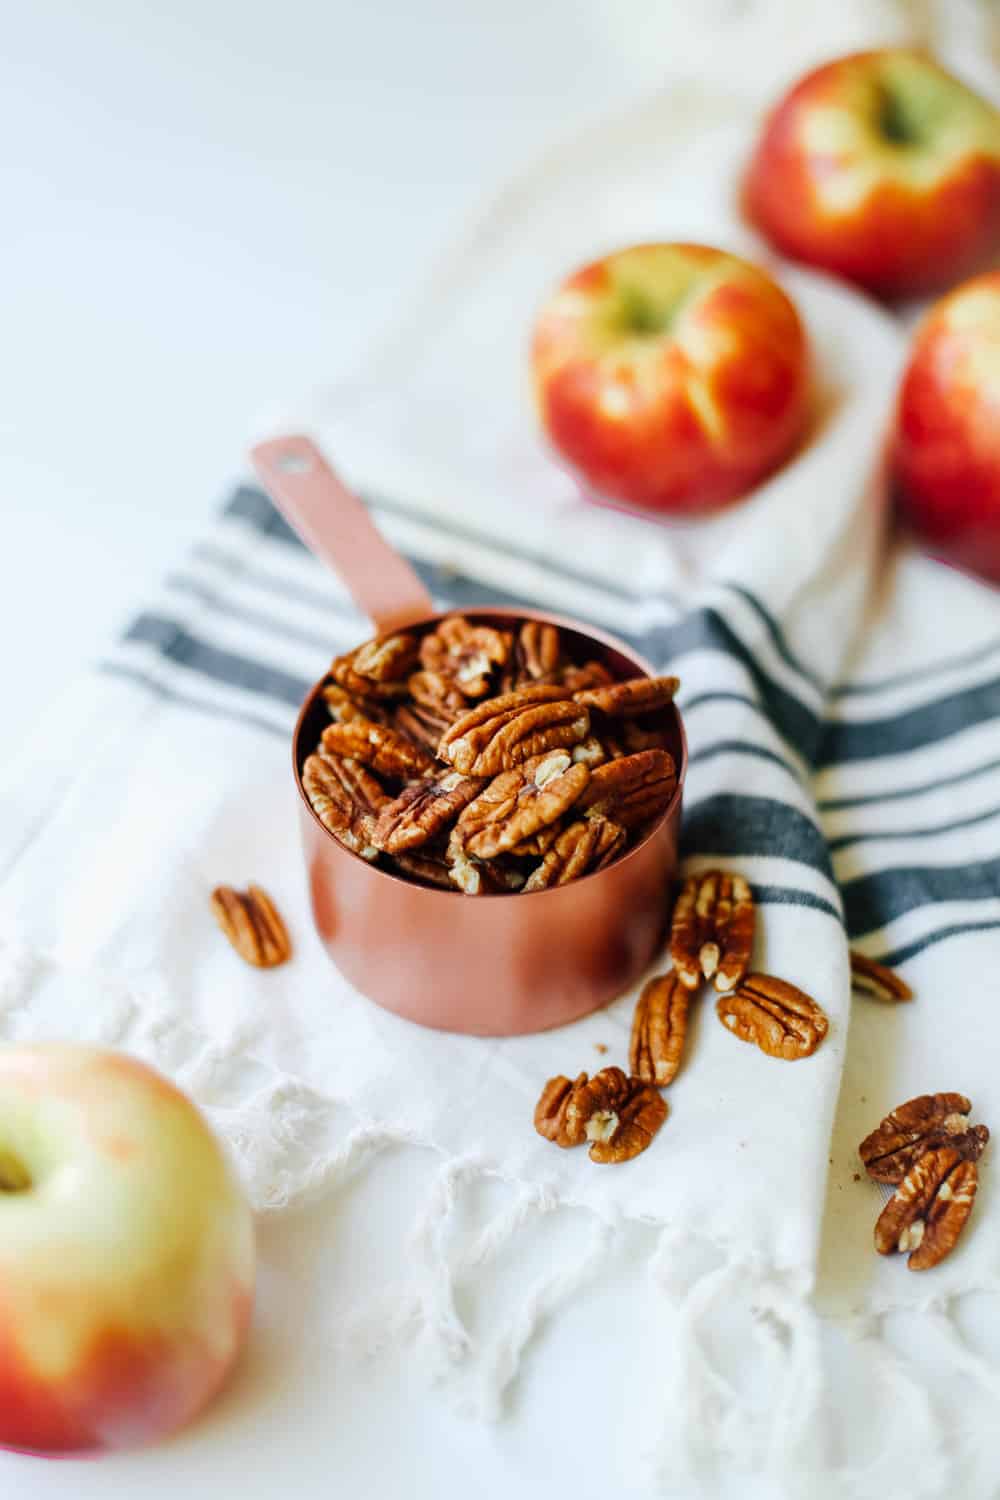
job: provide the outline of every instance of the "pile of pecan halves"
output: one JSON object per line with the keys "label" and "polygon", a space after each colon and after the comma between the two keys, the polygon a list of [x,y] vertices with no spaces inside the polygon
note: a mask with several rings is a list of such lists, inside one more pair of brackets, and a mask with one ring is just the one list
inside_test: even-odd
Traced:
{"label": "pile of pecan halves", "polygon": [[971,1101],[962,1094],[952,1092],[918,1096],[893,1110],[859,1146],[859,1155],[871,1180],[896,1187],[874,1226],[875,1249],[881,1254],[908,1253],[908,1270],[919,1271],[935,1267],[952,1251],[969,1218],[978,1187],[978,1161],[990,1137],[986,1125],[970,1125]]}
{"label": "pile of pecan halves", "polygon": [[322,824],[351,851],[406,879],[471,895],[528,893],[560,885],[606,866],[641,839],[666,810],[676,790],[677,772],[661,719],[679,684],[673,676],[616,680],[602,661],[572,661],[558,627],[529,619],[508,629],[451,615],[423,634],[404,632],[374,640],[333,661],[323,695],[332,720],[302,767],[302,786]]}
{"label": "pile of pecan halves", "polygon": [[664,1122],[669,1111],[660,1090],[673,1082],[682,1061],[690,1004],[703,982],[710,981],[719,994],[716,1007],[720,1021],[742,1041],[753,1043],[770,1056],[790,1061],[812,1055],[828,1031],[827,1017],[816,1001],[792,984],[762,973],[748,973],[755,934],[755,906],[749,885],[744,878],[717,870],[691,876],[680,891],[674,910],[670,938],[671,970],[648,981],[638,998],[631,1031],[628,1074],[616,1066],[607,1067],[590,1078],[583,1072],[573,1081],[561,1074],[547,1082],[534,1112],[536,1131],[564,1149],[590,1142],[590,1159],[599,1163],[623,1162],[643,1153]]}
{"label": "pile of pecan halves", "polygon": [[[915,1097],[891,1111],[857,1149],[870,1180],[896,1188],[877,1220],[874,1233],[875,1249],[881,1254],[908,1253],[908,1270],[921,1271],[937,1266],[953,1250],[969,1218],[978,1187],[978,1162],[991,1134],[985,1125],[970,1125],[971,1101],[960,1093],[950,1092]],[[885,1003],[910,1002],[914,993],[898,973],[852,950],[850,956],[853,986]]]}

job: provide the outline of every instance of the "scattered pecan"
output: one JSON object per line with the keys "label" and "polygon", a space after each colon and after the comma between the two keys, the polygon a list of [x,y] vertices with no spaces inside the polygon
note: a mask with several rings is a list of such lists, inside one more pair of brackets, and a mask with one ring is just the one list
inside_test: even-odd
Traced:
{"label": "scattered pecan", "polygon": [[643,715],[660,709],[671,703],[680,684],[678,678],[665,676],[636,678],[574,691],[575,701],[611,717]]}
{"label": "scattered pecan", "polygon": [[715,988],[721,992],[733,989],[747,972],[751,958],[755,926],[755,908],[749,884],[740,876],[714,870],[689,877],[682,888],[673,913],[670,944],[671,958],[684,984],[696,989],[703,979],[714,979]]}
{"label": "scattered pecan", "polygon": [[863,1140],[858,1149],[868,1175],[875,1181],[892,1185],[900,1183],[924,1152],[946,1145],[957,1151],[964,1159],[977,1160],[989,1139],[989,1131],[985,1125],[969,1126],[970,1100],[958,1092],[918,1096],[892,1110],[872,1133]]}
{"label": "scattered pecan", "polygon": [[531,758],[494,777],[461,812],[455,831],[465,851],[481,859],[491,859],[503,852],[509,852],[558,819],[576,800],[587,783],[590,774],[586,766],[573,764],[567,751],[557,750]]}
{"label": "scattered pecan", "polygon": [[629,1067],[632,1074],[659,1087],[670,1085],[679,1070],[686,1034],[691,992],[680,980],[676,970],[648,980],[637,1001],[630,1038]]}
{"label": "scattered pecan", "polygon": [[561,643],[558,628],[550,624],[537,621],[524,621],[518,635],[517,646],[518,664],[521,672],[527,679],[534,680],[546,678],[558,668],[561,655]]}
{"label": "scattered pecan", "polygon": [[618,1067],[607,1067],[589,1079],[584,1071],[573,1081],[561,1076],[552,1079],[546,1084],[535,1110],[534,1121],[537,1132],[561,1147],[568,1148],[591,1141],[590,1158],[599,1164],[627,1161],[646,1149],[666,1119],[667,1105],[657,1090],[638,1078],[630,1078]]}
{"label": "scattered pecan", "polygon": [[442,620],[434,632],[425,636],[420,645],[420,662],[426,671],[440,674],[452,680],[456,688],[467,698],[480,698],[490,691],[490,675],[495,667],[505,664],[512,649],[512,638],[509,632],[488,626],[472,626],[463,616],[455,615]]}
{"label": "scattered pecan", "polygon": [[968,1219],[977,1192],[978,1174],[975,1161],[966,1159],[951,1146],[943,1146],[926,1152],[916,1161],[884,1208],[875,1226],[875,1248],[880,1254],[909,1253],[908,1269],[915,1271],[928,1269],[938,1264],[952,1251]]}
{"label": "scattered pecan", "polygon": [[794,985],[767,975],[755,973],[746,977],[734,994],[723,996],[717,1002],[717,1013],[721,1021],[741,1040],[754,1043],[769,1056],[792,1061],[812,1055],[825,1036],[828,1028],[827,1017],[815,1000]]}
{"label": "scattered pecan", "polygon": [[449,772],[435,779],[416,782],[405,788],[399,796],[382,807],[372,833],[372,842],[379,849],[395,855],[422,846],[447,829],[482,788],[483,782],[476,778],[464,778],[457,772]]}
{"label": "scattered pecan", "polygon": [[869,994],[880,1000],[890,1002],[903,1002],[913,999],[913,991],[895,971],[872,960],[854,950],[850,950],[850,962],[853,988]]}
{"label": "scattered pecan", "polygon": [[367,720],[379,723],[387,723],[385,711],[373,699],[362,700],[354,697],[337,683],[329,683],[323,689],[323,697],[331,718],[335,721],[345,723],[363,720]]}
{"label": "scattered pecan", "polygon": [[592,815],[603,815],[627,830],[650,821],[666,810],[676,789],[676,770],[672,757],[664,750],[650,750],[612,760],[596,767],[580,800],[580,807]]}
{"label": "scattered pecan", "polygon": [[213,913],[219,926],[237,953],[248,963],[256,967],[275,967],[287,961],[291,955],[291,946],[285,926],[280,915],[266,892],[252,883],[244,893],[228,886],[219,886],[212,892],[211,903]]}
{"label": "scattered pecan", "polygon": [[333,723],[324,729],[321,739],[324,750],[362,763],[382,775],[403,780],[419,777],[434,769],[434,762],[431,756],[419,746],[394,728],[361,720],[348,723]]}
{"label": "scattered pecan", "polygon": [[390,798],[368,769],[357,762],[326,751],[319,751],[308,757],[303,766],[302,783],[313,809],[324,825],[347,848],[369,861],[376,859],[378,852],[372,841],[376,818]]}
{"label": "scattered pecan", "polygon": [[589,731],[589,716],[586,710],[567,698],[563,689],[553,686],[535,685],[487,701],[468,712],[445,731],[438,749],[438,755],[466,775],[493,776],[541,753],[572,746],[585,739]]}
{"label": "scattered pecan", "polygon": [[367,642],[355,651],[352,664],[354,672],[377,683],[400,683],[407,679],[417,663],[420,643],[416,636],[408,633],[399,633]]}
{"label": "scattered pecan", "polygon": [[622,827],[601,816],[589,816],[584,819],[579,819],[561,831],[539,865],[529,877],[524,886],[525,893],[566,884],[582,876],[602,868],[614,859],[624,845],[626,833]]}

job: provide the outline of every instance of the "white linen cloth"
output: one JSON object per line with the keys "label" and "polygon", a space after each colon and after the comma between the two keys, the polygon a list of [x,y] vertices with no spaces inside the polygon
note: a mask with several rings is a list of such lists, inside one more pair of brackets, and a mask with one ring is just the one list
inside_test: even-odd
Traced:
{"label": "white linen cloth", "polygon": [[[671,1320],[673,1355],[651,1437],[658,1483],[688,1487],[718,1459],[768,1469],[791,1484],[823,1470],[840,1493],[886,1493],[886,1477],[906,1471],[908,1495],[937,1494],[944,1477],[990,1478],[982,1424],[955,1429],[947,1406],[961,1377],[964,1410],[991,1412],[997,1378],[959,1338],[958,1302],[970,1292],[996,1291],[1000,1232],[988,1153],[974,1221],[959,1253],[926,1279],[874,1258],[870,1231],[882,1199],[857,1173],[856,1143],[892,1105],[922,1090],[964,1089],[986,1122],[998,1123],[997,1022],[982,984],[999,951],[1000,863],[996,857],[1000,607],[995,594],[896,545],[887,555],[881,449],[905,341],[893,319],[824,279],[777,267],[805,317],[818,361],[816,420],[804,451],[746,503],[701,526],[666,527],[585,504],[539,445],[523,387],[525,334],[535,305],[567,267],[633,239],[693,237],[763,254],[733,216],[731,191],[750,127],[742,101],[677,89],[560,156],[498,205],[388,352],[314,421],[334,461],[372,502],[378,522],[449,605],[519,598],[605,625],[678,674],[692,755],[686,795],[686,867],[728,864],[751,877],[761,905],[756,964],[804,986],[828,1011],[831,1034],[811,1060],[782,1065],[735,1041],[701,1005],[662,1135],[636,1163],[605,1171],[534,1136],[530,1111],[546,1077],[624,1060],[634,993],[584,1021],[543,1036],[487,1041],[425,1032],[374,1008],[336,975],[311,934],[286,741],[303,688],[366,631],[341,586],[300,549],[255,488],[245,485],[91,681],[70,693],[22,755],[0,805],[4,842],[0,1034],[83,1035],[134,1048],[173,1074],[208,1110],[238,1156],[256,1206],[277,1209],[325,1188],[399,1141],[434,1151],[441,1164],[432,1193],[415,1208],[413,1251],[400,1278],[374,1284],[355,1331],[373,1340],[411,1331],[475,1412],[493,1413],[532,1331],[633,1223],[658,1231],[649,1269]],[[582,1209],[587,1228],[530,1287],[507,1286],[498,1336],[479,1348],[454,1292],[458,1276],[516,1241],[558,1204]],[[289,919],[296,959],[273,974],[244,970],[211,927],[206,896],[217,881],[264,883]],[[862,1459],[831,1453],[823,1393],[834,1363],[860,1357],[833,1346],[847,1318],[880,1372],[872,1410],[883,1441]],[[849,1000],[845,919],[852,943],[900,966],[919,997],[905,1009]],[[933,1307],[949,1360],[933,1378],[893,1347],[883,1315]],[[710,1342],[718,1310],[746,1311],[750,1365],[726,1376]],[[505,1190],[488,1215],[476,1209],[484,1180]]]}

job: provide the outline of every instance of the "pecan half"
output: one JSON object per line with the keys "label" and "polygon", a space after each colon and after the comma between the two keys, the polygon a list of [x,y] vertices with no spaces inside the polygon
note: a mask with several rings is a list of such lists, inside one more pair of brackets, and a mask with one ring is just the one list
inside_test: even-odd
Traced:
{"label": "pecan half", "polygon": [[454,889],[450,865],[443,851],[428,851],[425,847],[414,851],[402,852],[392,857],[389,862],[389,867],[410,878],[426,884],[452,890]]}
{"label": "pecan half", "polygon": [[958,1092],[919,1096],[893,1109],[861,1143],[858,1150],[867,1173],[874,1181],[894,1185],[900,1183],[924,1152],[946,1145],[956,1150],[963,1159],[976,1160],[989,1140],[989,1131],[985,1125],[969,1126],[970,1100]]}
{"label": "pecan half", "polygon": [[908,1269],[915,1271],[928,1269],[938,1264],[952,1251],[967,1222],[977,1192],[978,1174],[975,1161],[965,1159],[953,1147],[944,1146],[924,1153],[907,1174],[879,1216],[874,1233],[875,1248],[880,1254],[909,1253]]}
{"label": "pecan half", "polygon": [[399,683],[408,678],[418,659],[420,642],[416,636],[408,633],[399,633],[367,642],[355,651],[352,664],[354,672],[377,683]]}
{"label": "pecan half", "polygon": [[465,808],[458,820],[455,833],[464,849],[480,859],[491,859],[501,853],[510,851],[559,818],[576,800],[586,785],[590,774],[586,766],[573,764],[567,751],[557,750],[546,754],[535,756],[493,778]]}
{"label": "pecan half", "polygon": [[680,684],[677,677],[664,676],[636,678],[578,690],[574,694],[574,701],[612,717],[642,715],[661,709],[671,702]]}
{"label": "pecan half", "polygon": [[622,827],[600,816],[589,816],[572,823],[560,833],[538,867],[530,875],[524,886],[526,893],[565,884],[582,876],[602,868],[618,854],[625,842],[626,834]]}
{"label": "pecan half", "polygon": [[453,720],[449,714],[414,704],[402,704],[396,708],[393,717],[393,723],[398,730],[418,745],[434,754],[442,735]]}
{"label": "pecan half", "polygon": [[405,788],[399,796],[382,807],[374,827],[371,840],[375,847],[394,855],[420,847],[448,828],[479,792],[483,784],[479,778],[463,778],[459,772],[449,772],[436,779],[417,782]]}
{"label": "pecan half", "polygon": [[591,1140],[590,1159],[597,1163],[611,1163],[629,1160],[644,1151],[662,1126],[668,1112],[666,1103],[656,1089],[639,1079],[629,1077],[618,1067],[607,1067],[590,1078],[583,1072],[573,1081],[561,1076],[552,1079],[545,1085],[534,1114],[535,1128],[543,1137],[566,1149]]}
{"label": "pecan half", "polygon": [[606,762],[609,757],[604,745],[593,734],[588,737],[573,747],[571,754],[574,762],[585,764],[592,769]]}
{"label": "pecan half", "polygon": [[720,1020],[742,1041],[754,1043],[769,1056],[786,1060],[795,1060],[812,1055],[829,1030],[827,1017],[816,1001],[794,985],[767,975],[756,973],[748,976],[734,993],[719,998],[716,1008]]}
{"label": "pecan half", "polygon": [[591,814],[605,816],[626,829],[631,829],[656,818],[666,810],[676,789],[676,770],[672,757],[664,750],[650,750],[612,760],[595,768],[580,801],[580,808]]}
{"label": "pecan half", "polygon": [[414,703],[444,718],[446,727],[467,711],[468,701],[464,694],[441,672],[424,670],[410,674],[409,689]]}
{"label": "pecan half", "polygon": [[512,646],[512,638],[509,632],[488,626],[472,626],[463,616],[457,615],[442,620],[436,630],[423,638],[420,647],[420,661],[426,671],[440,674],[452,680],[456,688],[467,698],[483,697],[490,689],[490,675],[495,667],[507,662]]}
{"label": "pecan half", "polygon": [[[367,653],[379,643],[369,642],[353,651],[334,659],[329,669],[329,673],[340,687],[356,698],[392,699],[405,697],[408,691],[406,677],[384,679],[362,673],[356,666],[359,653]],[[366,658],[372,664],[372,657],[370,653]]]}
{"label": "pecan half", "polygon": [[362,720],[367,720],[379,723],[388,722],[384,710],[372,700],[362,700],[354,697],[338,684],[332,683],[323,687],[322,695],[331,718],[337,722],[347,723]]}
{"label": "pecan half", "polygon": [[639,996],[634,1014],[629,1051],[629,1069],[634,1076],[660,1087],[671,1084],[679,1069],[686,1035],[691,992],[680,980],[675,969],[649,980]]}
{"label": "pecan half", "polygon": [[244,893],[228,886],[219,886],[212,892],[211,907],[219,926],[239,956],[254,967],[276,967],[291,957],[291,944],[283,921],[267,892],[251,883]]}
{"label": "pecan half", "polygon": [[308,757],[303,766],[302,784],[311,805],[325,827],[347,848],[369,861],[376,859],[378,851],[371,841],[377,815],[390,799],[375,777],[362,765],[329,752],[319,751]]}
{"label": "pecan half", "polygon": [[533,685],[513,693],[500,696],[478,706],[452,724],[441,738],[438,755],[466,775],[493,776],[541,753],[574,745],[585,739],[589,731],[589,716],[586,710],[567,698],[563,689],[555,686]]}
{"label": "pecan half", "polygon": [[561,669],[558,673],[559,682],[569,693],[610,684],[614,681],[612,674],[602,662],[590,661],[579,666],[571,664]]}
{"label": "pecan half", "polygon": [[518,634],[517,651],[520,670],[527,679],[536,680],[546,677],[558,667],[561,655],[561,643],[558,628],[550,624],[537,621],[525,621]]}
{"label": "pecan half", "polygon": [[755,927],[755,908],[749,885],[741,876],[713,870],[687,879],[677,900],[672,919],[670,950],[673,962],[683,982],[690,988],[697,988],[704,978],[713,980],[716,989],[721,992],[733,989],[747,972],[751,958]]}
{"label": "pecan half", "polygon": [[346,723],[333,723],[325,728],[321,737],[323,749],[334,754],[355,760],[388,777],[405,780],[423,776],[434,768],[433,758],[418,745],[394,728],[362,720]]}
{"label": "pecan half", "polygon": [[568,1148],[581,1144],[584,1139],[585,1123],[575,1116],[571,1127],[566,1117],[572,1092],[586,1085],[589,1076],[583,1071],[573,1080],[561,1075],[552,1078],[545,1085],[534,1112],[534,1127],[540,1135],[563,1148]]}
{"label": "pecan half", "polygon": [[451,883],[466,895],[500,894],[520,890],[524,884],[523,872],[506,866],[500,860],[484,860],[471,856],[463,845],[457,831],[453,831],[447,850],[447,858]]}
{"label": "pecan half", "polygon": [[890,1002],[903,1002],[913,999],[913,991],[895,971],[872,960],[854,950],[850,950],[850,963],[853,988],[869,994],[880,1000]]}

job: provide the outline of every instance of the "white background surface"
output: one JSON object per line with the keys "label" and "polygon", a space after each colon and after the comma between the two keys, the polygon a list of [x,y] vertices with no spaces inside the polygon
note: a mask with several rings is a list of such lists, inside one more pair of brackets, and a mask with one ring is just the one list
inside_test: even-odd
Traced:
{"label": "white background surface", "polygon": [[0,72],[0,132],[4,141],[4,227],[0,265],[0,494],[6,516],[0,558],[0,625],[8,724],[34,716],[52,684],[94,658],[237,474],[247,443],[278,406],[345,373],[392,318],[476,204],[548,139],[561,137],[660,74],[656,56],[616,55],[608,5],[570,0],[381,0],[367,5],[354,0],[215,0],[135,7],[124,0],[36,0],[6,17]]}

